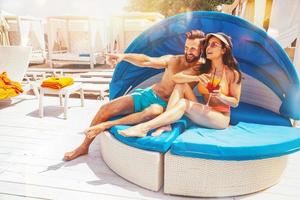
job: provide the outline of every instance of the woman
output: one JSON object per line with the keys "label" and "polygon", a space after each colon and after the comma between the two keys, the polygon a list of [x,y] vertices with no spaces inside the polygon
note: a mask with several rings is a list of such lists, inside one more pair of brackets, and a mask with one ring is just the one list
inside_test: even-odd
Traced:
{"label": "woman", "polygon": [[[163,127],[174,122],[181,118],[184,114],[188,117],[195,123],[201,126],[218,129],[224,129],[229,126],[230,116],[230,107],[237,107],[240,99],[241,85],[241,73],[238,67],[237,63],[232,54],[232,45],[230,37],[229,37],[223,33],[214,33],[209,35],[208,33],[205,48],[206,64],[199,69],[200,76],[194,76],[183,73],[176,74],[174,77],[174,81],[178,83],[173,92],[168,103],[168,106],[165,112],[157,117],[147,122],[139,124],[130,128],[118,132],[124,136],[133,137],[143,137],[152,129]],[[204,103],[198,102],[196,97],[188,83],[198,81],[198,88],[204,99]]]}

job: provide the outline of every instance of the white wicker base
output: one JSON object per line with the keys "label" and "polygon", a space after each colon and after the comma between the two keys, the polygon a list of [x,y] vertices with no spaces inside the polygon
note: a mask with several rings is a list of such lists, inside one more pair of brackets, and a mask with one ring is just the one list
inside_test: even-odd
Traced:
{"label": "white wicker base", "polygon": [[108,166],[115,172],[127,180],[150,190],[157,191],[162,187],[163,181],[163,169],[164,155],[161,153],[143,150],[131,147],[116,140],[109,132],[101,133],[101,151],[103,159]]}
{"label": "white wicker base", "polygon": [[168,152],[165,155],[165,167],[164,190],[165,193],[179,195],[205,197],[219,197],[234,196],[252,193],[259,191],[272,186],[278,182],[287,164],[287,156],[259,160],[243,161],[227,161],[211,160],[185,157],[173,155]]}

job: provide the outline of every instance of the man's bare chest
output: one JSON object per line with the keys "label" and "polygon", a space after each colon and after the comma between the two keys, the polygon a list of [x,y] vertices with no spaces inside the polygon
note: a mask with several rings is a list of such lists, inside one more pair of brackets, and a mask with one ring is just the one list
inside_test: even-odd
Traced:
{"label": "man's bare chest", "polygon": [[185,70],[189,68],[189,67],[182,65],[178,65],[180,66],[171,66],[167,69],[169,74],[171,75],[172,74],[173,75],[180,72]]}

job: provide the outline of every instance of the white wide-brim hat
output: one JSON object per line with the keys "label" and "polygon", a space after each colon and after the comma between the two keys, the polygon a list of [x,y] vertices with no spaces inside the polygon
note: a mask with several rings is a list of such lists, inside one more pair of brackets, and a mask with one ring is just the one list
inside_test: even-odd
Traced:
{"label": "white wide-brim hat", "polygon": [[230,37],[223,33],[210,33],[206,35],[206,37],[207,39],[213,36],[217,38],[223,42],[223,43],[231,48],[232,48],[232,44],[231,39]]}

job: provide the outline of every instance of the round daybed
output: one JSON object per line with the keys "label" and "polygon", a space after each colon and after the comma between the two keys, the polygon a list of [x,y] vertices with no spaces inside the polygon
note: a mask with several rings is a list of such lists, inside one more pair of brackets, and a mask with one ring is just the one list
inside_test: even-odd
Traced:
{"label": "round daybed", "polygon": [[[104,160],[111,169],[129,181],[148,189],[158,191],[163,185],[165,193],[180,195],[208,197],[234,196],[256,192],[269,187],[277,183],[286,166],[287,160],[287,155],[300,149],[300,130],[293,127],[290,119],[300,120],[300,108],[296,104],[300,102],[299,79],[294,67],[281,47],[262,30],[247,22],[242,19],[226,14],[214,12],[193,12],[169,18],[152,27],[140,35],[127,49],[126,53],[141,53],[151,56],[160,56],[168,54],[183,54],[185,38],[184,33],[193,29],[200,29],[206,33],[215,32],[223,32],[232,37],[234,49],[234,55],[238,60],[240,68],[243,73],[241,102],[237,108],[232,109],[230,127],[224,130],[209,129],[197,126],[185,117],[172,125],[172,131],[164,133],[160,137],[127,138],[120,135],[116,132],[129,126],[122,125],[113,127],[107,132],[101,135],[101,152]],[[161,76],[162,70],[147,68],[140,68],[126,62],[120,62],[116,68],[110,87],[110,98],[114,99],[137,87],[142,88],[146,87],[157,81]]]}

